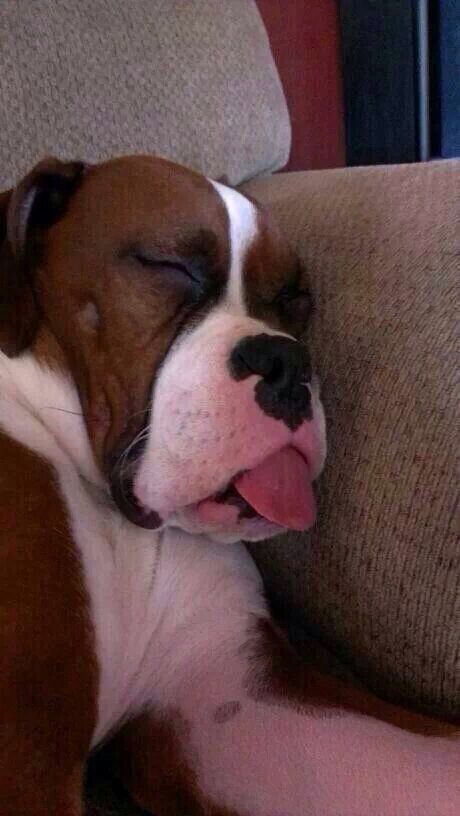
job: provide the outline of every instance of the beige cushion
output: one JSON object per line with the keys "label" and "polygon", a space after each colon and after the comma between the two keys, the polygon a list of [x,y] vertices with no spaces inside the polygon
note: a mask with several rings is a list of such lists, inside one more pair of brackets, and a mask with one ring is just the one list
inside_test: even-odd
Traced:
{"label": "beige cushion", "polygon": [[216,177],[226,174],[231,184],[282,166],[287,160],[290,143],[290,126],[285,100],[261,18],[252,0],[96,0],[0,0],[0,190],[10,185],[40,157],[49,153],[92,161],[121,153],[138,152],[160,153]]}
{"label": "beige cushion", "polygon": [[305,262],[318,303],[312,339],[329,423],[329,460],[319,486],[320,515],[313,534],[291,536],[252,548],[274,595],[288,610],[297,612],[313,633],[347,660],[364,680],[383,695],[450,717],[460,712],[460,552],[455,528],[458,523],[460,223],[460,162],[451,161],[428,164],[288,174],[252,182],[246,189],[270,207]]}

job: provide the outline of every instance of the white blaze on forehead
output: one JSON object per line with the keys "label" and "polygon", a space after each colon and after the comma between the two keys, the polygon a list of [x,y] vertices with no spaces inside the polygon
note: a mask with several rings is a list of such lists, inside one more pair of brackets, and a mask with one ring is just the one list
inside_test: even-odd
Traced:
{"label": "white blaze on forehead", "polygon": [[229,224],[230,264],[225,303],[228,310],[239,315],[246,313],[244,298],[243,275],[243,268],[246,255],[257,234],[258,229],[257,220],[257,210],[253,203],[236,191],[218,182],[210,180],[223,201],[228,214]]}

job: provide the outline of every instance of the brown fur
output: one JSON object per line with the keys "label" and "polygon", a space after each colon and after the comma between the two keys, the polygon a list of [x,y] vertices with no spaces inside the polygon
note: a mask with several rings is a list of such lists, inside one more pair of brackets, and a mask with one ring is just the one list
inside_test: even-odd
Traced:
{"label": "brown fur", "polygon": [[269,213],[258,205],[258,234],[247,254],[244,271],[248,312],[276,329],[287,332],[301,340],[306,336],[312,309],[312,299],[308,286],[307,277],[296,255],[285,241]]}
{"label": "brown fur", "polygon": [[0,492],[2,499],[0,511],[0,783],[2,816],[29,814],[36,816],[76,816],[81,813],[82,777],[96,715],[97,671],[92,628],[79,560],[67,526],[66,514],[50,468],[31,452],[0,433]]}

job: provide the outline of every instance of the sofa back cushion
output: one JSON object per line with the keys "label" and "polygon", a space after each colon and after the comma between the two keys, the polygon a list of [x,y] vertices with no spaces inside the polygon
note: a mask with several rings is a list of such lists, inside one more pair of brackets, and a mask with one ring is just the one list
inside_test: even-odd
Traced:
{"label": "sofa back cushion", "polygon": [[253,0],[129,0],[2,0],[0,7],[0,190],[10,185],[44,154],[95,161],[113,155],[134,152],[159,153],[216,177],[226,175],[232,185],[263,172],[278,169],[287,161],[290,144],[290,126],[285,99],[261,18]]}

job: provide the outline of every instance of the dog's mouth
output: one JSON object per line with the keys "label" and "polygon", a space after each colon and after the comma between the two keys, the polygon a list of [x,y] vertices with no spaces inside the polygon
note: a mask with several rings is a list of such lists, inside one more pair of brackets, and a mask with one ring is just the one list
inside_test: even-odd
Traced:
{"label": "dog's mouth", "polygon": [[206,524],[225,526],[246,519],[259,519],[286,529],[305,530],[313,526],[316,516],[316,502],[308,462],[298,450],[290,446],[277,451],[254,468],[242,472],[234,477],[225,489],[195,505],[197,516]]}
{"label": "dog's mouth", "polygon": [[111,478],[111,492],[113,500],[120,511],[127,519],[137,526],[147,529],[154,530],[162,526],[163,520],[156,511],[147,509],[138,502],[134,494],[133,485],[133,477],[129,476],[122,478],[116,476]]}
{"label": "dog's mouth", "polygon": [[[255,467],[236,474],[224,488],[206,498],[184,508],[185,512],[194,516],[206,527],[230,528],[248,521],[259,521],[292,530],[305,530],[313,526],[316,516],[316,504],[309,464],[304,456],[294,447],[288,446],[271,455]],[[165,520],[155,511],[141,505],[134,494],[132,478],[128,477],[124,479],[116,478],[112,480],[112,496],[117,506],[126,518],[136,525],[151,530],[160,528]]]}

